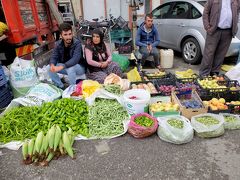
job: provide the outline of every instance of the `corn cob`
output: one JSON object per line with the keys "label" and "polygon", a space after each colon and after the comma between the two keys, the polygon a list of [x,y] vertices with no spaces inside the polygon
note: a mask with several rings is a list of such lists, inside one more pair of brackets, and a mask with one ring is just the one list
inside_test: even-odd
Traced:
{"label": "corn cob", "polygon": [[62,133],[60,128],[57,124],[54,138],[54,151],[56,151],[56,150],[59,145],[59,144],[61,137]]}
{"label": "corn cob", "polygon": [[42,144],[43,136],[44,136],[42,131],[38,133],[35,143],[36,152],[38,152],[39,154]]}
{"label": "corn cob", "polygon": [[64,147],[66,150],[68,154],[72,159],[73,157],[73,152],[72,148],[70,144],[69,138],[67,133],[66,130],[63,134],[63,141]]}
{"label": "corn cob", "polygon": [[64,149],[64,147],[62,139],[60,139],[59,145],[59,149],[62,156],[63,155],[65,154]]}
{"label": "corn cob", "polygon": [[52,149],[53,151],[54,143],[55,129],[56,129],[55,126],[56,125],[52,126],[48,133],[49,133],[48,136],[48,140],[50,149]]}
{"label": "corn cob", "polygon": [[33,153],[35,140],[33,139],[31,139],[28,144],[28,154],[30,158],[32,157]]}
{"label": "corn cob", "polygon": [[45,138],[43,140],[43,152],[47,152],[46,151],[48,148],[49,143],[48,138],[48,134],[46,134]]}
{"label": "corn cob", "polygon": [[43,136],[42,144],[40,150],[39,154],[43,154],[45,146],[44,142],[46,142],[46,140],[47,136]]}
{"label": "corn cob", "polygon": [[50,161],[53,159],[54,155],[53,151],[52,153],[51,151],[48,155],[46,160],[40,163],[41,166],[48,166]]}
{"label": "corn cob", "polygon": [[71,147],[73,146],[74,140],[74,134],[72,129],[70,127],[68,131],[67,131],[70,143]]}
{"label": "corn cob", "polygon": [[22,146],[22,151],[23,159],[26,160],[28,155],[28,143],[25,141]]}

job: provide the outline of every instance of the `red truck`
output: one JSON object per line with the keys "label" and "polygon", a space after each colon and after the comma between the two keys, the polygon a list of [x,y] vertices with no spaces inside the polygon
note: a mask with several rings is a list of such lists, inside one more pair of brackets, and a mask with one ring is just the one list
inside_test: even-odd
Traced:
{"label": "red truck", "polygon": [[[52,49],[55,41],[56,35],[58,31],[58,25],[57,21],[49,7],[50,7],[46,0],[0,0],[0,11],[3,10],[0,13],[0,21],[4,21],[7,25],[9,30],[7,33],[7,40],[2,41],[1,43],[9,43],[16,51],[16,55],[20,57],[24,56],[28,59],[41,54],[45,51]],[[57,10],[57,0],[53,0],[52,3],[54,3]],[[28,55],[28,57],[25,56]]]}

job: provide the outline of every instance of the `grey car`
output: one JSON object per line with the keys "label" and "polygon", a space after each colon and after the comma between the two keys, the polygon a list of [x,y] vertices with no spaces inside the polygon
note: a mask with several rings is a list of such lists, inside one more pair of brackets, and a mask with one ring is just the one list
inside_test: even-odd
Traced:
{"label": "grey car", "polygon": [[[152,11],[154,22],[157,27],[158,31],[160,35],[160,46],[164,48],[170,48],[177,51],[181,52],[185,62],[193,64],[199,63],[201,61],[205,43],[206,32],[203,26],[202,17],[205,1],[195,0],[166,0],[165,3],[159,6]],[[233,38],[230,47],[226,56],[237,56],[240,46],[240,40],[237,38]]]}

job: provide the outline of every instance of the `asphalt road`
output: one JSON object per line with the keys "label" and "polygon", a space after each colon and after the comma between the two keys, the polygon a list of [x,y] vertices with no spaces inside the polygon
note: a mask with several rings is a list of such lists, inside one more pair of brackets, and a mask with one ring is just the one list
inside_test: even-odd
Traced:
{"label": "asphalt road", "polygon": [[[22,157],[21,150],[15,151],[4,149],[0,149],[0,179],[3,180],[76,180],[106,180],[110,179],[123,180],[140,179],[155,180],[183,180],[187,179],[192,180],[240,180],[240,129],[233,131],[226,131],[224,135],[218,138],[206,139],[199,138],[195,136],[191,142],[183,145],[175,145],[162,141],[156,134],[150,137],[143,139],[136,139],[128,134],[121,137],[109,140],[103,140],[75,141],[74,146],[77,158],[73,160],[68,157],[63,157],[57,160],[51,161],[49,167],[42,167],[31,165],[26,166],[21,163]],[[174,61],[174,68],[170,71],[179,70],[183,70],[191,68],[197,72],[199,65],[194,66],[186,64],[177,56]]]}

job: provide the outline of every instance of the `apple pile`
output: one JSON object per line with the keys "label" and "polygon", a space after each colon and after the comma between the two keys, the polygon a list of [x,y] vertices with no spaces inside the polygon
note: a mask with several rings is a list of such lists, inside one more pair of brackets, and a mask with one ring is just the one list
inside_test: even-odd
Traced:
{"label": "apple pile", "polygon": [[157,112],[166,111],[164,112],[169,111],[178,111],[179,109],[179,105],[171,102],[157,102],[150,105],[150,111],[155,112]]}
{"label": "apple pile", "polygon": [[226,102],[224,98],[216,99],[218,98],[213,98],[209,101],[203,101],[203,102],[206,106],[210,107],[210,109],[214,111],[219,110],[227,110],[228,108],[229,107],[225,104]]}
{"label": "apple pile", "polygon": [[205,89],[222,89],[220,88],[224,89],[227,88],[227,87],[223,85],[220,85],[216,82],[219,82],[215,79],[206,79],[208,78],[202,80],[198,80],[198,83]]}

